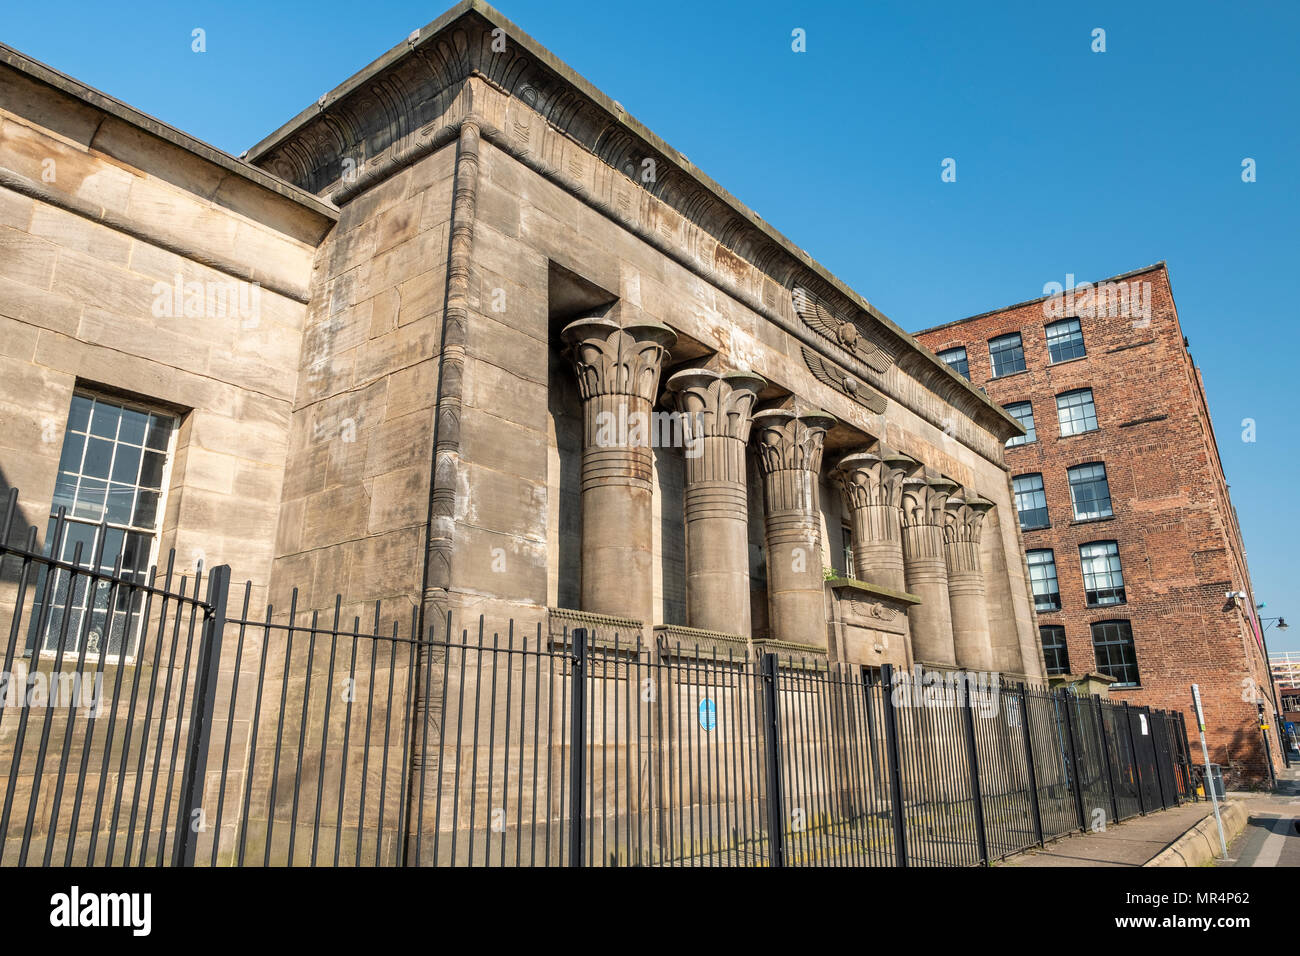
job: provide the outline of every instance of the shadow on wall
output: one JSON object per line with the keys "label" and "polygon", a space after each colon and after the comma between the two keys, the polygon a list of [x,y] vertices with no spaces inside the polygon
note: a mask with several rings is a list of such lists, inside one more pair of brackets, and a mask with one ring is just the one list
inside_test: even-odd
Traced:
{"label": "shadow on wall", "polygon": [[[1223,769],[1225,787],[1229,789],[1256,790],[1269,788],[1269,777],[1266,756],[1262,748],[1261,731],[1256,727],[1247,728],[1239,727],[1233,734],[1227,748],[1228,759]],[[1211,748],[1211,760],[1214,761],[1214,752]]]}
{"label": "shadow on wall", "polygon": [[[25,545],[29,529],[32,524],[30,517],[19,504],[15,510],[7,544],[20,547]],[[0,582],[10,583],[18,580],[21,564],[16,561],[5,561],[0,569]],[[0,468],[0,508],[4,508],[4,514],[0,515],[0,522],[7,516],[7,508],[12,489],[2,468]]]}

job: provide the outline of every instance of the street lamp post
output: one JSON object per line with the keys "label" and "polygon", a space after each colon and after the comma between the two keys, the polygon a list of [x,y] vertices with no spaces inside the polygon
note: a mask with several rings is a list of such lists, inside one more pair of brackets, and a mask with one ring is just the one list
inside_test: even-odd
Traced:
{"label": "street lamp post", "polygon": [[[1283,616],[1259,618],[1262,626],[1261,633],[1261,639],[1264,643],[1265,657],[1269,670],[1270,686],[1274,705],[1275,719],[1280,724],[1283,720],[1279,699],[1277,695],[1275,682],[1271,663],[1268,659],[1266,642],[1263,637],[1269,628],[1275,624],[1282,633],[1290,628]],[[1277,732],[1285,767],[1290,769],[1289,744],[1284,734],[1283,727],[1278,725]],[[1265,751],[1267,755],[1267,737],[1265,733]],[[1262,609],[1264,604],[1257,604],[1257,610]]]}

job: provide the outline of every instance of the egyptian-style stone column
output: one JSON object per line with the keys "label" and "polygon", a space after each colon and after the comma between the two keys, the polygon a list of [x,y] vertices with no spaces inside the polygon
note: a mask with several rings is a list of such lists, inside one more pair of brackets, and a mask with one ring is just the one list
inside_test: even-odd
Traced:
{"label": "egyptian-style stone column", "polygon": [[899,591],[906,591],[901,530],[902,493],[906,470],[916,464],[910,457],[880,446],[875,452],[853,452],[840,460],[835,474],[850,512],[852,525],[853,573],[857,579]]}
{"label": "egyptian-style stone column", "polygon": [[749,636],[751,627],[745,448],[750,433],[753,407],[765,382],[761,377],[742,373],[725,374],[703,368],[676,372],[667,382],[683,421],[684,430],[687,616],[690,627]]}
{"label": "egyptian-style stone column", "polygon": [[956,487],[955,483],[937,476],[918,475],[904,480],[902,495],[902,526],[904,567],[907,590],[921,598],[922,603],[913,607],[909,613],[914,660],[937,665],[955,665],[956,661],[950,614],[944,541],[944,511],[948,498]]}
{"label": "egyptian-style stone column", "polygon": [[652,559],[652,406],[657,394],[661,368],[676,335],[663,324],[640,322],[621,327],[609,318],[593,317],[572,322],[561,332],[572,351],[584,413],[584,443],[582,456],[581,611],[637,618],[649,629],[654,623]]}
{"label": "egyptian-style stone column", "polygon": [[770,631],[774,639],[826,648],[828,641],[823,579],[819,503],[819,477],[825,432],[836,420],[825,413],[799,413],[783,409],[761,411],[754,415],[754,432],[764,489]]}
{"label": "egyptian-style stone column", "polygon": [[944,537],[949,599],[956,658],[959,667],[979,671],[992,671],[993,657],[986,602],[984,576],[980,559],[980,537],[986,513],[994,506],[991,502],[977,496],[964,496],[959,494],[950,498],[945,509]]}

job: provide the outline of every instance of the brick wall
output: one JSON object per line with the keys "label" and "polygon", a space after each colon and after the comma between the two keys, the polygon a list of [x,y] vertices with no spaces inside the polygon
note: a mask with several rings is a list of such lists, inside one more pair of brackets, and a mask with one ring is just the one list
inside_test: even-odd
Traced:
{"label": "brick wall", "polygon": [[[1062,609],[1038,612],[1038,624],[1064,626],[1071,673],[1097,669],[1090,633],[1093,622],[1119,619],[1131,622],[1141,686],[1111,689],[1112,698],[1187,711],[1189,730],[1194,733],[1189,684],[1199,682],[1205,704],[1211,759],[1223,763],[1231,785],[1261,781],[1267,774],[1253,699],[1256,685],[1268,693],[1267,665],[1243,610],[1254,603],[1239,532],[1222,473],[1200,377],[1185,346],[1164,264],[1115,279],[1139,294],[1126,308],[1111,309],[1077,294],[1073,307],[1052,311],[1045,300],[1035,300],[920,333],[917,339],[936,352],[960,345],[966,348],[972,381],[1000,403],[1032,402],[1037,440],[1006,450],[1011,474],[1042,473],[1050,526],[1024,532],[1025,549],[1053,549]],[[1079,545],[1097,541],[1117,541],[1126,591],[1125,604],[1087,608]],[[1112,502],[1112,517],[1074,521],[1067,469],[1091,461],[1105,464]],[[1098,428],[1061,438],[1055,396],[1080,388],[1092,389]],[[1044,326],[1070,314],[1079,317],[1087,355],[1051,364]],[[997,336],[1021,332],[1026,370],[993,379],[988,341]],[[1227,600],[1227,591],[1247,591],[1246,600]]]}

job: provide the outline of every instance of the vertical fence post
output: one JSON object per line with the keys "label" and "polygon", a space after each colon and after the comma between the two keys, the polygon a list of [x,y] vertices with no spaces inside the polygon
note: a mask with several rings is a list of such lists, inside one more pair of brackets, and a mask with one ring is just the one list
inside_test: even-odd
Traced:
{"label": "vertical fence post", "polygon": [[1200,802],[1191,770],[1190,747],[1185,725],[1185,716],[1181,710],[1177,714],[1181,742],[1180,747],[1180,761],[1182,765],[1182,773],[1186,788],[1194,803]]}
{"label": "vertical fence post", "polygon": [[1040,846],[1044,846],[1044,836],[1033,747],[1032,729],[1030,722],[1030,709],[1028,703],[1028,687],[1021,682],[1019,698],[1022,728],[1031,807],[1035,831],[1035,841]]}
{"label": "vertical fence post", "polygon": [[1083,803],[1081,774],[1075,735],[1074,723],[1070,711],[1070,701],[1071,695],[1068,690],[1062,690],[1058,698],[1064,715],[1072,787],[1076,808],[1079,830],[1087,829],[1087,818]]}
{"label": "vertical fence post", "polygon": [[573,676],[569,718],[570,722],[569,837],[569,867],[581,867],[585,865],[585,834],[584,830],[586,763],[586,677],[588,669],[588,630],[576,627],[571,633],[571,667]]}
{"label": "vertical fence post", "polygon": [[982,792],[980,783],[978,754],[973,715],[973,702],[970,686],[970,678],[969,674],[961,679],[962,696],[966,699],[959,702],[962,706],[968,767],[975,819],[977,846],[981,864],[987,866],[989,862],[989,851],[985,826]]}
{"label": "vertical fence post", "polygon": [[900,746],[893,692],[894,686],[893,666],[886,662],[881,669],[882,710],[884,715],[886,755],[890,790],[891,816],[896,863],[900,867],[908,866],[903,798],[901,783],[901,761]]}
{"label": "vertical fence post", "polygon": [[1105,766],[1112,813],[1112,822],[1119,823],[1119,815],[1116,790],[1108,738],[1107,737],[1102,703],[1100,697],[1094,697],[1093,699],[1099,737],[1101,742],[1102,756]]}
{"label": "vertical fence post", "polygon": [[1146,815],[1146,804],[1143,789],[1140,762],[1135,738],[1132,727],[1132,720],[1129,702],[1123,701],[1124,717],[1130,743],[1130,751],[1132,759],[1133,776],[1138,798],[1140,815]]}
{"label": "vertical fence post", "polygon": [[764,652],[761,663],[761,672],[764,706],[764,726],[767,802],[767,823],[769,838],[769,864],[774,867],[786,867],[785,819],[780,761],[779,717],[778,712],[779,695],[777,654]]}
{"label": "vertical fence post", "polygon": [[[213,569],[209,578],[199,654],[196,664],[194,692],[173,844],[172,866],[194,866],[199,828],[203,821],[203,794],[221,654],[221,644],[226,621],[228,592],[231,571],[227,564]],[[220,833],[213,833],[213,840],[219,840]]]}
{"label": "vertical fence post", "polygon": [[[1169,798],[1165,794],[1165,775],[1161,773],[1161,759],[1160,748],[1156,748],[1156,714],[1161,714],[1160,721],[1160,733],[1165,741],[1165,757],[1169,757],[1169,735],[1165,734],[1165,715],[1159,710],[1153,710],[1147,707],[1147,730],[1151,736],[1151,751],[1156,757],[1156,787],[1160,789],[1160,805],[1162,810],[1170,809]],[[1178,807],[1178,800],[1176,796],[1173,805]],[[1173,760],[1169,760],[1169,766],[1173,770]],[[1175,774],[1170,773],[1170,779]]]}

